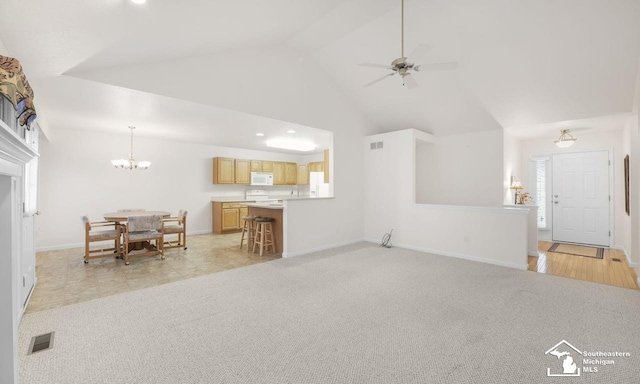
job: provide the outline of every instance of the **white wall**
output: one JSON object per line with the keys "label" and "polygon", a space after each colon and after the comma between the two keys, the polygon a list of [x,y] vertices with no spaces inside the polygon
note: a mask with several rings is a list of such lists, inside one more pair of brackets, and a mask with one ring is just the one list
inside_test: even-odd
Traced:
{"label": "white wall", "polygon": [[507,131],[503,131],[503,150],[504,158],[503,165],[504,169],[503,178],[503,188],[504,204],[515,204],[515,191],[510,189],[511,180],[511,176],[515,176],[517,180],[521,181],[524,187],[529,189],[531,191],[533,187],[529,188],[528,184],[528,180],[523,180],[523,175],[521,161],[521,145],[520,140]]}
{"label": "white wall", "polygon": [[[217,156],[250,159],[302,162],[302,156],[162,140],[134,136],[134,151],[137,159],[151,161],[153,166],[143,171],[131,171],[116,169],[110,165],[110,160],[129,156],[129,136],[71,130],[57,130],[54,142],[43,140],[41,144],[39,216],[37,222],[37,237],[36,244],[39,250],[77,246],[83,243],[84,239],[80,221],[81,214],[87,213],[93,221],[102,220],[102,214],[122,208],[142,207],[147,209],[166,210],[176,214],[179,209],[187,209],[189,213],[189,228],[191,233],[205,233],[211,231],[211,208],[210,201],[212,196],[243,196],[246,189],[251,187],[243,185],[213,185],[212,180],[212,158]],[[290,193],[291,186],[265,187],[273,195],[286,195]]]}
{"label": "white wall", "polygon": [[[292,254],[302,254],[314,249],[320,244],[325,247],[363,239],[363,214],[362,187],[364,165],[361,149],[364,132],[370,128],[368,122],[319,66],[310,58],[302,63],[298,61],[299,54],[286,46],[244,50],[197,59],[209,61],[206,73],[193,72],[192,58],[149,66],[124,68],[105,71],[91,79],[130,88],[168,95],[202,103],[304,125],[333,132],[333,150],[330,155],[330,177],[335,198],[326,203],[313,200],[295,202],[299,214],[287,214],[287,238],[295,240],[287,250]],[[210,183],[210,160],[204,160],[212,155],[208,153],[199,155],[201,160],[195,183]],[[198,197],[207,201],[190,199],[194,204],[204,204],[193,209],[200,218],[199,228],[204,228],[205,209],[211,195],[210,191]],[[174,77],[158,83],[158,75],[166,72],[181,73],[180,79]],[[136,155],[142,160],[142,141],[136,140]],[[101,157],[108,161],[115,155],[101,150]],[[321,227],[333,227],[337,222],[340,230],[320,231]],[[184,170],[177,166],[174,171],[177,178]],[[126,151],[127,145],[119,143],[118,150]],[[66,218],[77,224],[77,216]],[[240,77],[227,75],[230,73],[243,73]],[[179,156],[175,156],[177,164],[183,164]],[[160,205],[160,200],[146,206]],[[316,210],[320,205],[324,207],[319,214]],[[150,171],[161,164],[154,163]],[[46,225],[55,225],[53,220]],[[178,201],[174,209],[180,208]],[[102,213],[103,208],[93,214]]]}
{"label": "white wall", "polygon": [[[618,230],[622,232],[621,237],[620,246],[624,249],[625,253],[631,258],[632,250],[632,234],[631,227],[632,223],[631,216],[625,212],[621,214],[621,226]],[[630,154],[630,161],[632,161],[631,148],[631,134],[635,124],[637,127],[637,118],[630,118],[622,133],[622,157]],[[633,201],[630,201],[630,209],[632,209]],[[622,186],[624,194],[624,180],[623,178]],[[630,180],[632,177],[630,174]]]}
{"label": "white wall", "polygon": [[[422,138],[424,133],[411,129],[369,136],[364,139],[365,175],[364,190],[365,212],[365,239],[379,243],[384,234],[394,229],[391,242],[395,245],[445,255],[522,269],[527,269],[527,209],[494,207],[479,207],[419,204],[414,204],[416,138]],[[495,200],[500,201],[502,192],[502,162],[494,166],[495,175],[491,176],[497,186],[490,189]],[[384,141],[384,149],[370,150],[370,142]],[[501,147],[502,141],[500,136],[497,147]],[[502,158],[501,148],[497,157]]]}
{"label": "white wall", "polygon": [[[572,132],[578,139],[572,147],[565,149],[560,148],[555,145],[553,138],[521,140],[522,156],[521,161],[523,166],[521,167],[523,176],[522,181],[525,186],[525,191],[530,191],[535,187],[526,185],[530,177],[528,164],[530,155],[541,154],[566,153],[593,150],[613,150],[613,161],[611,169],[613,171],[614,183],[613,189],[614,191],[614,247],[622,249],[625,243],[624,217],[626,214],[624,210],[624,182],[623,161],[625,154],[623,144],[623,130],[616,130],[614,131],[599,133],[586,133]],[[541,233],[541,238],[548,238],[545,234]],[[638,262],[633,259],[632,262]]]}
{"label": "white wall", "polygon": [[8,56],[8,52],[2,40],[0,38],[0,55],[7,56]]}
{"label": "white wall", "polygon": [[416,202],[427,204],[460,205],[477,206],[500,206],[503,202],[503,138],[501,129],[481,132],[437,137],[433,144],[419,145],[416,153],[417,181],[416,196]]}
{"label": "white wall", "polygon": [[19,256],[16,250],[15,237],[14,206],[14,194],[12,194],[12,178],[6,175],[3,168],[4,159],[0,158],[0,229],[0,270],[0,319],[0,383],[18,383],[17,330],[19,320],[18,287],[18,274]]}
{"label": "white wall", "polygon": [[630,207],[631,214],[630,219],[630,234],[631,238],[630,245],[631,248],[629,257],[632,263],[636,265],[639,277],[640,275],[640,176],[640,146],[640,122],[637,115],[631,124],[630,131]]}
{"label": "white wall", "polygon": [[[637,73],[633,111],[635,115],[629,126],[630,164],[630,204],[631,220],[630,224],[631,240],[631,244],[630,257],[632,261],[638,264],[636,271],[637,275],[640,276],[640,179],[638,170],[640,170],[640,120],[638,114],[640,110],[640,60],[637,67]],[[638,284],[640,284],[640,278],[638,278]]]}
{"label": "white wall", "polygon": [[[361,240],[363,236],[362,224],[363,220],[362,184],[364,166],[361,149],[363,134],[370,129],[370,125],[353,103],[339,89],[321,67],[316,64],[312,57],[300,62],[298,52],[286,46],[272,46],[261,48],[242,50],[205,57],[191,58],[152,65],[138,66],[91,73],[91,79],[125,87],[160,94],[247,113],[300,124],[333,132],[333,150],[331,154],[330,170],[331,184],[335,198],[328,201],[309,200],[293,202],[285,214],[288,223],[286,236],[291,243],[287,250],[290,255],[299,255],[314,249]],[[178,78],[168,78],[162,74],[170,73],[182,73]],[[206,72],[197,72],[193,68],[206,68]],[[337,225],[340,230],[323,231]],[[242,76],[229,76],[229,73],[242,73]],[[166,81],[158,82],[158,76],[164,77]],[[206,62],[206,66],[192,64]]]}

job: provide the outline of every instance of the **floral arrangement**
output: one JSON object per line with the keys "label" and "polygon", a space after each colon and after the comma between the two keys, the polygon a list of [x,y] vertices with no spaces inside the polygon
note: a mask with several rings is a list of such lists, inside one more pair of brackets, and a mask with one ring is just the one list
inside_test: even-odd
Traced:
{"label": "floral arrangement", "polygon": [[531,196],[532,195],[528,192],[522,192],[524,193],[519,193],[517,196],[517,204],[526,205],[532,204],[535,203]]}

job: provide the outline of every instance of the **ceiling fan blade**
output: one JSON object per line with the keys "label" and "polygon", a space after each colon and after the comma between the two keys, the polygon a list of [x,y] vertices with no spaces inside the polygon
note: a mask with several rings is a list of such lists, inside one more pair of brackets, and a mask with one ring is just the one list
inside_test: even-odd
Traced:
{"label": "ceiling fan blade", "polygon": [[413,89],[417,87],[418,85],[414,77],[410,74],[405,74],[407,75],[403,76],[403,82],[405,86],[409,89]]}
{"label": "ceiling fan blade", "polygon": [[360,63],[359,66],[372,67],[379,68],[383,68],[391,70],[393,69],[388,65],[385,65],[372,63]]}
{"label": "ceiling fan blade", "polygon": [[413,66],[413,70],[418,71],[441,70],[451,70],[455,69],[459,67],[459,63],[457,62],[446,62],[442,63],[436,63],[420,65]]}
{"label": "ceiling fan blade", "polygon": [[383,80],[388,77],[392,76],[396,73],[394,72],[389,74],[388,74],[371,82],[364,85],[363,86],[363,87],[367,87],[379,82]]}
{"label": "ceiling fan blade", "polygon": [[431,45],[425,44],[419,44],[407,57],[407,61],[410,62],[415,63],[415,62],[420,60],[426,53],[432,49]]}

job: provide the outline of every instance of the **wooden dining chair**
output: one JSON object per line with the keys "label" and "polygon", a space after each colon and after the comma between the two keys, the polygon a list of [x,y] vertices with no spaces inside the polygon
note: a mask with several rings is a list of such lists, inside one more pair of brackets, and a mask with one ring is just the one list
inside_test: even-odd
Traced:
{"label": "wooden dining chair", "polygon": [[[172,217],[164,219],[164,225],[163,229],[165,237],[164,242],[164,249],[183,247],[187,251],[186,232],[187,210],[180,210],[177,217]],[[165,235],[177,235],[177,239],[173,240],[168,240]]]}
{"label": "wooden dining chair", "polygon": [[[163,250],[164,241],[163,222],[163,215],[143,215],[141,216],[129,216],[123,226],[123,254],[125,261],[125,265],[130,265],[129,258],[134,257],[156,255],[160,255],[163,261],[165,258]],[[143,252],[130,253],[136,242],[142,244]]]}
{"label": "wooden dining chair", "polygon": [[[113,221],[107,221],[91,222],[87,214],[81,216],[85,231],[85,246],[84,263],[88,264],[90,259],[100,258],[110,256],[117,256],[122,255],[121,241],[121,226],[117,223]],[[95,242],[104,242],[107,241],[113,241],[115,246],[107,248],[91,249],[90,247],[90,243]]]}

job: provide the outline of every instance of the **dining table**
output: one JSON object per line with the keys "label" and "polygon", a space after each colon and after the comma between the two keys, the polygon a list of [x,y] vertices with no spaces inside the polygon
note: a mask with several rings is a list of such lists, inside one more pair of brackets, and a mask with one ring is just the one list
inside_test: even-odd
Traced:
{"label": "dining table", "polygon": [[128,217],[134,216],[157,215],[161,215],[165,218],[170,217],[170,212],[164,211],[153,211],[146,210],[142,211],[127,211],[104,213],[103,216],[105,220],[110,221],[118,222],[127,221]]}
{"label": "dining table", "polygon": [[[156,215],[160,215],[164,218],[170,217],[170,212],[162,211],[136,210],[138,211],[122,211],[106,213],[103,214],[104,219],[108,221],[112,221],[118,223],[127,221],[129,217],[135,216]],[[132,250],[137,250],[144,249],[147,244],[144,242],[136,242],[132,243]]]}

